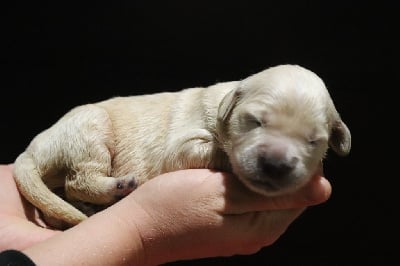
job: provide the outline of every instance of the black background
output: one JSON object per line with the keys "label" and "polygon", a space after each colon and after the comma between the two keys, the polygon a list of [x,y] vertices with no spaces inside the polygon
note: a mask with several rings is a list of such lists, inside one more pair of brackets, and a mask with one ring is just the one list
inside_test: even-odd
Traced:
{"label": "black background", "polygon": [[389,158],[396,159],[395,138],[397,119],[392,102],[398,84],[395,70],[399,31],[396,22],[399,10],[391,1],[375,3],[344,1],[116,1],[85,3],[54,1],[50,3],[31,1],[9,3],[1,8],[1,58],[0,101],[1,121],[0,126],[1,142],[0,163],[11,163],[35,135],[51,125],[71,108],[77,105],[102,100],[111,97],[163,91],[174,91],[189,87],[210,85],[216,82],[242,79],[267,67],[285,63],[299,64],[314,71],[324,80],[343,119],[352,132],[353,147],[350,156],[341,158],[329,151],[325,166],[325,172],[333,187],[333,195],[327,203],[309,208],[274,245],[263,249],[255,255],[207,259],[172,263],[178,265],[393,265],[400,263],[395,253],[398,249],[398,223],[395,215],[398,210],[396,165]]}

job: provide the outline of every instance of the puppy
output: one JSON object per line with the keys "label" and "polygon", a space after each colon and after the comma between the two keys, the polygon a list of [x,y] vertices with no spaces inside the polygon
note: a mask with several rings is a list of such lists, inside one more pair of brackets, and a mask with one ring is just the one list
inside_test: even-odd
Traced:
{"label": "puppy", "polygon": [[[14,167],[15,180],[22,195],[42,212],[49,223],[58,228],[65,228],[78,224],[96,210],[90,206],[108,206],[120,199],[151,178],[166,172],[191,168],[209,168],[233,172],[249,189],[267,196],[276,196],[293,191],[306,184],[317,170],[329,147],[339,155],[348,155],[351,145],[351,137],[349,129],[341,119],[322,80],[311,71],[296,65],[279,65],[265,70],[240,81],[218,83],[206,88],[190,88],[178,92],[114,98],[93,104],[88,104],[74,108],[52,126],[35,137],[25,151],[17,157]],[[63,192],[57,195],[56,190]]]}

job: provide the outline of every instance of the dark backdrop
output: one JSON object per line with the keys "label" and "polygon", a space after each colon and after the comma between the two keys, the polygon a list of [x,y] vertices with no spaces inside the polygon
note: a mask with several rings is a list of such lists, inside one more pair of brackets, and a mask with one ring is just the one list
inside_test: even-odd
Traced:
{"label": "dark backdrop", "polygon": [[384,126],[396,124],[395,112],[389,94],[396,90],[395,55],[399,32],[395,25],[397,7],[389,1],[372,4],[367,2],[337,1],[202,1],[113,1],[92,3],[53,1],[49,3],[30,1],[9,3],[1,8],[1,83],[0,163],[11,163],[35,135],[51,125],[67,111],[76,105],[102,100],[110,97],[164,91],[173,91],[188,87],[214,84],[219,81],[238,80],[270,66],[286,63],[300,64],[312,70],[322,77],[330,91],[342,117],[352,132],[353,146],[350,156],[341,159],[329,151],[324,171],[333,185],[333,193],[329,202],[308,209],[273,246],[267,247],[254,255],[199,260],[175,264],[212,265],[255,265],[394,265],[398,237],[395,213],[398,209],[396,187],[397,172],[388,174],[384,171],[395,167],[388,160],[397,156],[384,153],[397,144],[390,135],[396,129]]}

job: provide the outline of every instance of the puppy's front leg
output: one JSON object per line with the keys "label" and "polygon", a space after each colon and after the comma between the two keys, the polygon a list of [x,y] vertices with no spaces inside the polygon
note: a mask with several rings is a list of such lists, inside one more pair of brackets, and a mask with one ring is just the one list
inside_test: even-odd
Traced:
{"label": "puppy's front leg", "polygon": [[163,167],[163,172],[168,172],[182,169],[205,168],[209,167],[214,149],[215,143],[213,135],[207,129],[193,129],[181,135],[177,136],[168,140]]}

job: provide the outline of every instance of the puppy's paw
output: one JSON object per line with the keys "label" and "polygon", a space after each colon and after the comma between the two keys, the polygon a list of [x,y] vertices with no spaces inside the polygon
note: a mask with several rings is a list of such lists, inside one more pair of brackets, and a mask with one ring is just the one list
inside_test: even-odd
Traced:
{"label": "puppy's paw", "polygon": [[115,182],[114,193],[114,199],[117,201],[123,198],[129,194],[138,187],[134,177],[132,175],[128,175],[126,176],[116,178]]}

